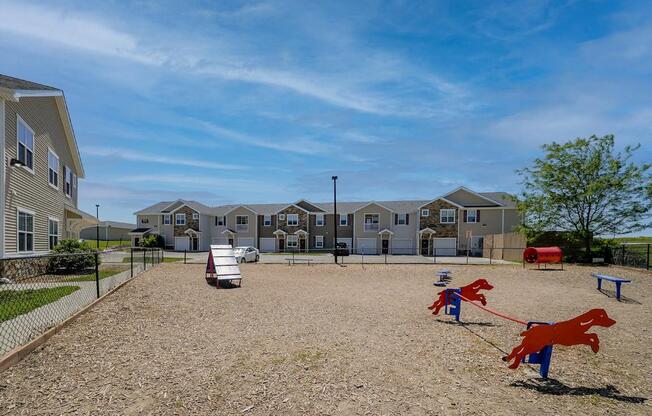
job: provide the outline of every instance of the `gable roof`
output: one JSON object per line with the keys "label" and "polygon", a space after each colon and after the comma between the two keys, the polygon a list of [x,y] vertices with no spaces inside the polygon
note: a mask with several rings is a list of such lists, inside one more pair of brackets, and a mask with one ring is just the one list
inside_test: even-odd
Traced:
{"label": "gable roof", "polygon": [[0,74],[0,97],[4,98],[10,101],[19,102],[21,98],[40,97],[53,97],[55,102],[64,131],[68,145],[71,151],[74,166],[78,177],[82,178],[86,177],[82,162],[64,94],[62,90],[41,84]]}
{"label": "gable roof", "polygon": [[467,188],[463,186],[461,186],[446,194],[442,197],[448,197],[460,191],[462,191],[487,201],[491,205],[471,204],[465,204],[459,203],[459,205],[467,206],[471,207],[472,206],[502,206],[501,203],[485,195],[478,193]]}

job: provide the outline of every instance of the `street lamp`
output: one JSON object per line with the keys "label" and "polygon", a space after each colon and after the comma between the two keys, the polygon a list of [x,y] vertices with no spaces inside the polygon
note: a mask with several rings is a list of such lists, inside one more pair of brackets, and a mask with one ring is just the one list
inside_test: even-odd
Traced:
{"label": "street lamp", "polygon": [[99,250],[99,206],[101,205],[97,204],[96,205],[96,218],[98,222],[97,221],[96,228],[96,245],[98,252]]}
{"label": "street lamp", "polygon": [[333,184],[333,199],[334,203],[333,210],[333,216],[334,222],[333,220],[334,230],[334,239],[335,247],[334,256],[335,262],[337,265],[338,259],[337,233],[338,225],[339,220],[337,216],[336,193],[336,182],[338,178],[337,176],[332,176]]}

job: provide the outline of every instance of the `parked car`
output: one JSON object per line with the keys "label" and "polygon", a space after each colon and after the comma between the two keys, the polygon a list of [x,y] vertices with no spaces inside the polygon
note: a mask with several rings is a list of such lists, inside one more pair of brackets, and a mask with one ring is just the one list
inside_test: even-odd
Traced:
{"label": "parked car", "polygon": [[234,252],[236,259],[238,263],[253,262],[258,262],[260,257],[259,250],[254,247],[248,246],[242,246],[240,247],[235,247]]}
{"label": "parked car", "polygon": [[340,242],[336,244],[336,248],[334,254],[334,255],[341,256],[349,256],[350,253],[346,243],[342,242]]}

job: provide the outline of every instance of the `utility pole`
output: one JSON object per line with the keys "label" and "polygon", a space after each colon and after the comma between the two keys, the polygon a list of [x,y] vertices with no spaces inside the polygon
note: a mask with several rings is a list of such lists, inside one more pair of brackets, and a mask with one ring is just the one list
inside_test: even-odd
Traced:
{"label": "utility pole", "polygon": [[98,222],[96,225],[96,245],[98,252],[99,250],[99,206],[101,205],[97,204],[96,205],[96,218]]}
{"label": "utility pole", "polygon": [[335,263],[338,264],[338,257],[337,252],[338,254],[337,237],[337,232],[339,220],[337,213],[336,184],[338,177],[336,176],[332,176],[333,184],[333,199],[334,203],[333,210],[333,215],[334,237],[334,249],[335,247],[334,255]]}

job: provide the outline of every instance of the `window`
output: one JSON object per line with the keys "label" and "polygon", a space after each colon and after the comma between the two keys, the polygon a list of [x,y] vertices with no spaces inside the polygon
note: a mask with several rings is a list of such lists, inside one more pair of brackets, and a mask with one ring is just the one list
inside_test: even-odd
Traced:
{"label": "window", "polygon": [[166,225],[170,225],[171,223],[171,215],[169,214],[164,214],[163,217],[163,224]]}
{"label": "window", "polygon": [[142,218],[141,221],[142,224],[147,224],[149,223],[149,219],[147,218]]}
{"label": "window", "polygon": [[299,222],[299,214],[287,214],[287,225],[290,226],[298,226]]}
{"label": "window", "polygon": [[193,220],[198,220],[199,218],[199,214],[197,213],[193,213],[192,216]]}
{"label": "window", "polygon": [[316,214],[316,226],[324,226],[325,222],[324,214]]}
{"label": "window", "polygon": [[379,214],[364,214],[364,231],[378,231],[379,229]]}
{"label": "window", "polygon": [[64,167],[64,178],[65,180],[64,191],[67,196],[70,197],[72,196],[72,191],[73,175],[72,171],[69,167],[65,166]]}
{"label": "window", "polygon": [[323,248],[324,241],[324,237],[322,236],[315,236],[315,248]]}
{"label": "window", "polygon": [[466,222],[469,223],[476,223],[477,221],[477,210],[467,210],[466,215]]}
{"label": "window", "polygon": [[226,218],[223,216],[219,216],[215,218],[215,225],[218,226],[224,226],[226,222]]}
{"label": "window", "polygon": [[29,252],[33,251],[34,237],[34,218],[33,214],[21,211],[18,211],[18,252]]}
{"label": "window", "polygon": [[58,189],[59,160],[58,156],[50,149],[48,149],[48,180],[50,185],[57,189]]}
{"label": "window", "polygon": [[339,222],[340,226],[347,226],[348,224],[348,214],[339,214]]}
{"label": "window", "polygon": [[59,221],[55,219],[49,218],[48,223],[49,248],[51,250],[58,245],[59,239]]}
{"label": "window", "polygon": [[453,209],[441,209],[440,212],[440,223],[455,223],[455,210]]}
{"label": "window", "polygon": [[287,238],[287,247],[290,248],[297,248],[298,246],[298,236],[294,235],[288,235]]}
{"label": "window", "polygon": [[430,214],[429,209],[422,209],[421,212],[421,217],[428,217]]}
{"label": "window", "polygon": [[271,215],[264,215],[263,221],[263,225],[267,227],[272,225],[272,222]]}
{"label": "window", "polygon": [[395,219],[395,224],[398,225],[407,225],[408,223],[408,214],[404,214],[406,213],[402,214],[396,214]]}
{"label": "window", "polygon": [[280,221],[284,221],[285,219],[285,214],[278,214],[278,218]]}
{"label": "window", "polygon": [[185,225],[186,223],[186,217],[185,213],[177,213],[175,216],[175,225]]}
{"label": "window", "polygon": [[17,129],[18,149],[18,158],[29,170],[33,170],[33,163],[34,131],[18,116]]}
{"label": "window", "polygon": [[239,232],[244,232],[248,231],[248,216],[239,215],[237,216],[236,217],[236,231]]}

